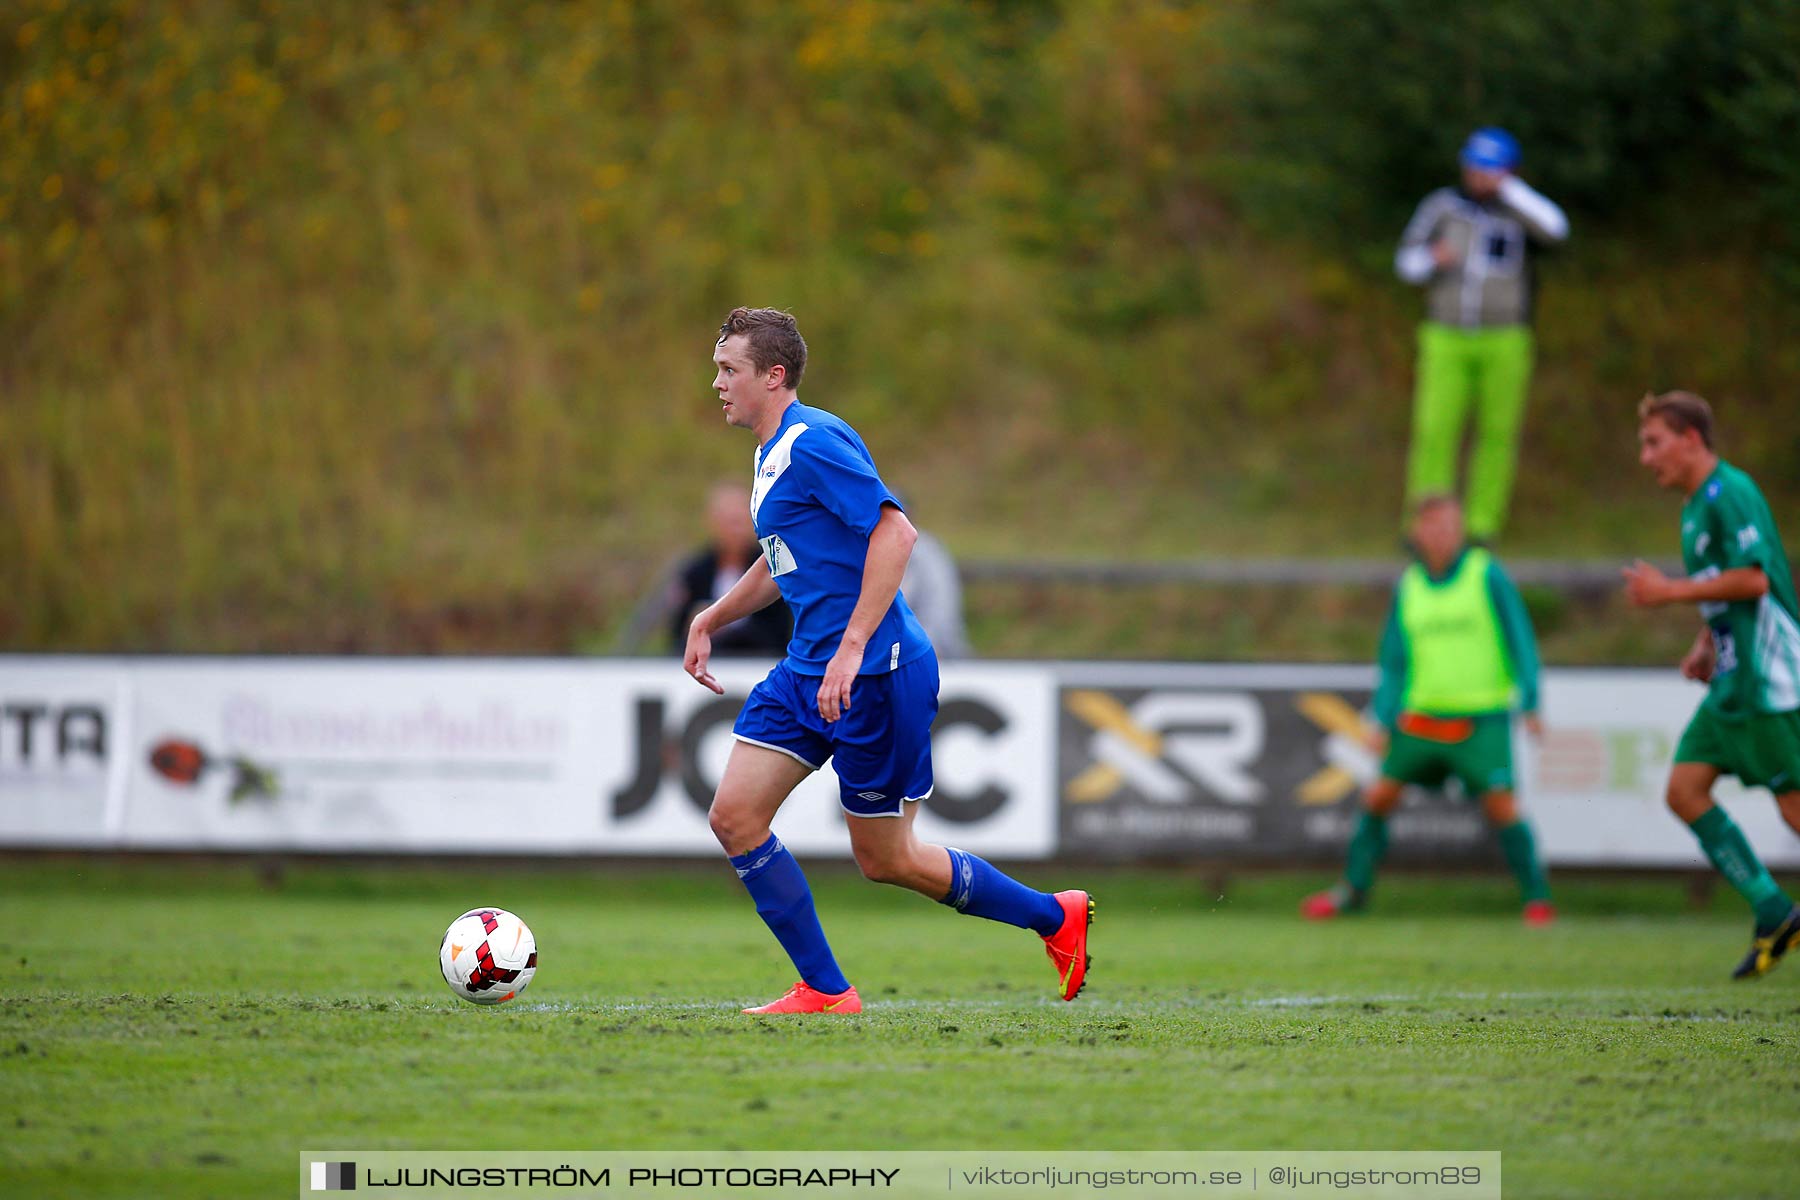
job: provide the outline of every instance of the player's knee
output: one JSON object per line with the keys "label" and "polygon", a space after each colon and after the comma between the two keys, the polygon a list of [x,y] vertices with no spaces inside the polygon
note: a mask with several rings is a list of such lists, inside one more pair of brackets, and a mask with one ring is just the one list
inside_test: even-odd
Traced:
{"label": "player's knee", "polygon": [[1683,784],[1672,779],[1665,790],[1665,804],[1679,818],[1689,824],[1701,817],[1712,805],[1711,796],[1706,792]]}
{"label": "player's knee", "polygon": [[909,880],[911,873],[910,856],[899,852],[895,847],[855,847],[855,859],[863,876],[872,882],[905,886]]}
{"label": "player's knee", "polygon": [[1492,825],[1501,828],[1514,824],[1519,818],[1518,808],[1515,796],[1510,792],[1493,792],[1484,796],[1482,803],[1487,818]]}
{"label": "player's knee", "polygon": [[1800,792],[1790,792],[1776,796],[1778,809],[1785,821],[1795,833],[1800,833]]}
{"label": "player's knee", "polygon": [[761,839],[753,840],[756,831],[752,826],[756,823],[742,810],[720,799],[715,799],[708,812],[709,827],[722,848],[729,854],[740,854],[754,848]]}
{"label": "player's knee", "polygon": [[1388,817],[1397,806],[1401,795],[1400,787],[1382,779],[1367,790],[1363,799],[1365,809],[1375,816]]}

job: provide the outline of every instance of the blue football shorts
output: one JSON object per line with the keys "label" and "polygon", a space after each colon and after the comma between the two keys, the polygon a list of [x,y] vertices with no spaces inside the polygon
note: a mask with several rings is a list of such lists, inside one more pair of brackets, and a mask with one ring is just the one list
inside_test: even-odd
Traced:
{"label": "blue football shorts", "polygon": [[852,687],[850,706],[835,723],[826,723],[818,712],[816,696],[824,677],[793,672],[785,660],[751,691],[732,730],[739,740],[787,754],[815,771],[831,759],[840,781],[840,803],[849,815],[865,817],[900,817],[905,803],[928,797],[934,785],[929,735],[938,710],[939,671],[935,653],[930,651],[890,672],[859,676]]}

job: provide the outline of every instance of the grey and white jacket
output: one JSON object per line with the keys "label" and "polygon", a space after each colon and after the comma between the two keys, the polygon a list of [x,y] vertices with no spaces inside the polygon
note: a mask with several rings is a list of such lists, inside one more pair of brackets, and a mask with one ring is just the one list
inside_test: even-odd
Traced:
{"label": "grey and white jacket", "polygon": [[[1396,273],[1404,282],[1427,286],[1427,320],[1464,328],[1482,328],[1529,324],[1532,310],[1530,244],[1553,244],[1565,240],[1570,229],[1562,208],[1511,174],[1502,181],[1496,198],[1484,203],[1455,188],[1441,188],[1425,197],[1406,227],[1395,258]],[[1435,266],[1430,244],[1443,239],[1457,251],[1457,261],[1445,269]]]}

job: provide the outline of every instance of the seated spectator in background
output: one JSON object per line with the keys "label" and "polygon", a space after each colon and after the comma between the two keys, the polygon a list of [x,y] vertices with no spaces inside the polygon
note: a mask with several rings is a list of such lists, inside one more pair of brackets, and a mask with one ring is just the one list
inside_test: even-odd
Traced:
{"label": "seated spectator in background", "polygon": [[[677,654],[685,652],[689,626],[695,614],[725,593],[762,554],[751,519],[749,489],[735,484],[718,484],[710,493],[706,513],[709,543],[678,567],[669,599],[671,645]],[[792,631],[792,616],[786,604],[779,600],[767,607],[714,632],[711,643],[714,655],[778,657],[785,654]]]}
{"label": "seated spectator in background", "polygon": [[1473,408],[1475,428],[1466,499],[1468,534],[1476,543],[1490,543],[1501,533],[1508,511],[1533,362],[1531,249],[1565,240],[1570,226],[1561,208],[1525,183],[1516,173],[1521,158],[1517,141],[1502,128],[1475,130],[1461,152],[1461,188],[1441,188],[1426,197],[1407,226],[1394,262],[1401,280],[1427,289],[1427,316],[1420,328],[1411,449],[1406,477],[1409,506],[1430,494],[1455,493],[1456,467],[1466,419]]}
{"label": "seated spectator in background", "polygon": [[954,558],[941,541],[922,529],[917,529],[917,537],[901,586],[901,592],[930,639],[940,661],[970,657],[972,653],[965,628],[960,577]]}

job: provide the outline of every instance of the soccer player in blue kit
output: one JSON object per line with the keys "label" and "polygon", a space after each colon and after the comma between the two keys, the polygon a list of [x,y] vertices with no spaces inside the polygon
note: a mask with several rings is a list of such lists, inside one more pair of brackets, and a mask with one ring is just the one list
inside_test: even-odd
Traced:
{"label": "soccer player in blue kit", "polygon": [[1086,891],[1035,892],[971,853],[921,842],[912,832],[917,803],[933,789],[929,733],[938,708],[938,664],[933,648],[898,590],[917,533],[880,477],[860,436],[843,420],[796,398],[808,353],[793,316],[779,310],[736,308],[721,325],[713,357],[717,370],[713,384],[728,424],[750,429],[757,439],[751,510],[763,554],[727,593],[693,618],[683,666],[695,680],[721,695],[724,689],[708,670],[711,632],[783,598],[795,617],[787,656],[752,690],[734,726],[735,743],[710,809],[710,825],[762,916],[802,977],[784,996],[747,1013],[858,1013],[862,1003],[832,955],[801,867],[770,829],[776,811],[800,782],[832,758],[856,861],[867,878],[912,889],[962,912],[1029,929],[1043,937],[1064,1000],[1073,1000],[1085,984],[1093,903]]}

